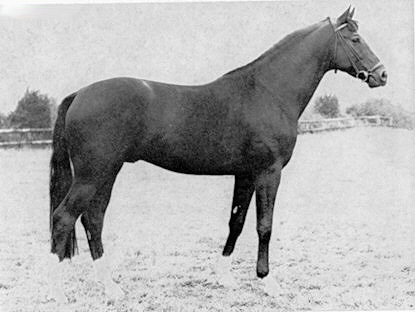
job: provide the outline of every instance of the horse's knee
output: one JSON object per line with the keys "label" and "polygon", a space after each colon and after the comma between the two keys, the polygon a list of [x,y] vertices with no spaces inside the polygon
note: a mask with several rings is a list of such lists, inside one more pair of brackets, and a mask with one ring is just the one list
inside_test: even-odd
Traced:
{"label": "horse's knee", "polygon": [[243,227],[244,223],[243,220],[236,220],[234,221],[229,223],[229,226],[230,234],[233,235],[239,236],[241,234]]}
{"label": "horse's knee", "polygon": [[269,225],[260,225],[257,229],[257,231],[260,243],[267,243],[269,242],[271,237],[272,227]]}

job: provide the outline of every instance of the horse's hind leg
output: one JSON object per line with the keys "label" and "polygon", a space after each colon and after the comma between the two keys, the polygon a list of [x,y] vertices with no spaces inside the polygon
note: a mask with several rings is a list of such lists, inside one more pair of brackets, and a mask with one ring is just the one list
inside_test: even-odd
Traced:
{"label": "horse's hind leg", "polygon": [[[65,198],[53,214],[52,243],[52,253],[57,254],[60,262],[68,255],[71,254],[70,249],[74,248],[72,241],[73,230],[77,219],[81,213],[85,211],[90,201],[94,196],[98,187],[95,183],[88,181],[75,180]],[[56,259],[50,259],[49,267],[51,294],[52,298],[56,300],[60,303],[65,303],[67,300],[63,291],[63,285],[61,276],[61,270]]]}
{"label": "horse's hind leg", "polygon": [[254,178],[251,176],[235,176],[235,181],[231,215],[229,223],[229,234],[221,257],[217,269],[217,273],[221,275],[220,278],[221,283],[232,286],[234,283],[232,276],[230,275],[231,259],[230,255],[232,254],[237,240],[242,231],[248,209],[254,190]]}
{"label": "horse's hind leg", "polygon": [[94,263],[94,267],[96,280],[104,285],[105,293],[112,299],[120,298],[124,294],[118,285],[112,280],[107,257],[103,257],[102,232],[105,212],[109,202],[114,181],[115,181],[115,174],[108,177],[103,185],[93,198],[88,209],[81,217],[81,221],[85,229],[90,250]]}
{"label": "horse's hind leg", "polygon": [[101,236],[102,234],[103,224],[105,212],[110,199],[112,189],[115,177],[108,180],[97,192],[91,201],[89,206],[87,210],[82,214],[81,219],[81,223],[83,224],[86,234],[90,250],[91,256],[93,260],[97,260],[103,256],[103,248]]}
{"label": "horse's hind leg", "polygon": [[59,261],[62,261],[68,253],[68,248],[73,248],[71,241],[71,236],[77,219],[87,208],[90,201],[95,195],[97,187],[96,183],[89,181],[79,181],[75,180],[65,198],[53,214],[52,241],[52,253],[56,253],[59,257]]}

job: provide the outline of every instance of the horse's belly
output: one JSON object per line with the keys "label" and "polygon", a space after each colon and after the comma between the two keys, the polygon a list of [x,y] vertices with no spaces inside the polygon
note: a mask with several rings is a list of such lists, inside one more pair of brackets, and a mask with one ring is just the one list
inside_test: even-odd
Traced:
{"label": "horse's belly", "polygon": [[230,148],[227,150],[224,148],[218,148],[216,151],[214,148],[210,148],[202,144],[197,148],[189,148],[189,146],[177,144],[179,145],[166,147],[167,146],[160,147],[152,146],[151,150],[147,150],[141,159],[150,163],[175,172],[190,174],[213,175],[219,175],[236,174],[245,171],[247,168],[247,164],[242,154],[238,153],[238,151]]}
{"label": "horse's belly", "polygon": [[202,166],[198,164],[192,162],[170,161],[158,161],[153,159],[151,160],[146,160],[146,161],[165,169],[176,172],[181,173],[187,174],[206,175],[232,175],[236,174],[243,169],[236,166]]}

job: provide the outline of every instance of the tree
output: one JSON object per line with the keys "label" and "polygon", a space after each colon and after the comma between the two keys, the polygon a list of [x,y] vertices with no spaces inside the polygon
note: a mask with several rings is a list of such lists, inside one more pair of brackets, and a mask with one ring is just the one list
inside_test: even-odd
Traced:
{"label": "tree", "polygon": [[373,116],[378,115],[388,117],[392,114],[394,108],[388,100],[384,99],[370,99],[363,103],[357,104],[350,106],[346,109],[346,113],[355,117],[362,116]]}
{"label": "tree", "polygon": [[38,90],[34,91],[34,90],[31,91],[27,89],[23,97],[19,101],[16,110],[9,115],[10,126],[14,128],[47,128],[51,127],[51,114],[53,111],[53,107],[55,103],[54,99],[50,98],[45,94],[41,94]]}
{"label": "tree", "polygon": [[351,106],[346,109],[346,113],[354,117],[365,116],[380,116],[385,117],[392,118],[394,126],[401,128],[413,129],[415,126],[415,118],[414,114],[406,111],[399,105],[394,105],[387,99],[381,98],[379,99],[370,99],[365,102],[360,104],[356,104]]}
{"label": "tree", "polygon": [[0,128],[8,128],[9,126],[9,121],[8,116],[2,113],[0,113]]}
{"label": "tree", "polygon": [[313,106],[313,111],[318,114],[319,114],[325,118],[335,118],[339,116],[340,114],[339,104],[338,99],[335,95],[325,95],[323,96],[319,96],[315,101],[314,108]]}

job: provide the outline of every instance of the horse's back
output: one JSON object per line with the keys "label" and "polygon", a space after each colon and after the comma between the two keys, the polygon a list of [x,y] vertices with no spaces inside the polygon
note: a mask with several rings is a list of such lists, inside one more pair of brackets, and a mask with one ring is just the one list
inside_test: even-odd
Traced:
{"label": "horse's back", "polygon": [[157,150],[165,149],[164,153],[172,147],[182,144],[183,140],[189,141],[195,141],[195,136],[199,135],[202,141],[208,142],[207,138],[202,137],[207,135],[206,129],[216,129],[227,109],[225,105],[220,105],[208,89],[202,86],[182,86],[132,78],[120,77],[97,82],[79,90],[66,116],[66,135],[74,154],[80,153],[87,150],[106,154],[113,149],[118,156],[124,155],[126,161],[134,161]]}

